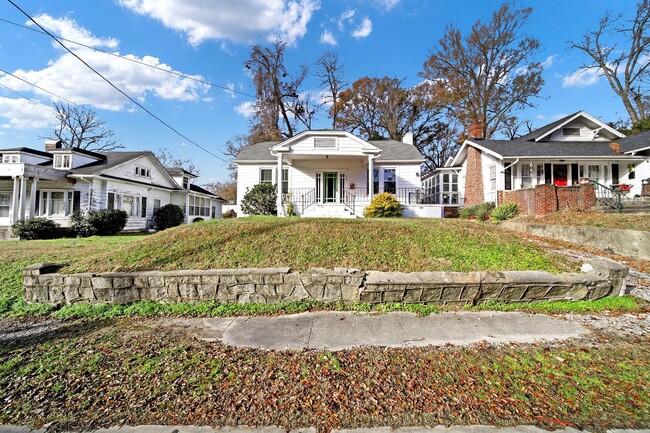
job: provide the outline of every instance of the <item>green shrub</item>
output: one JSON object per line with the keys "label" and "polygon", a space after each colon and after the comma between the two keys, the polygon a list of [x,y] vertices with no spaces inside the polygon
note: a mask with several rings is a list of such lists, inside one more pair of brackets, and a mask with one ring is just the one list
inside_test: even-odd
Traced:
{"label": "green shrub", "polygon": [[492,211],[495,207],[495,204],[492,202],[484,202],[476,205],[475,214],[477,218],[482,221],[485,221],[489,219]]}
{"label": "green shrub", "polygon": [[515,217],[519,213],[519,209],[517,203],[505,203],[500,205],[493,210],[491,214],[491,219],[494,221],[504,221]]}
{"label": "green shrub", "polygon": [[243,212],[249,215],[277,215],[277,188],[273,184],[267,183],[256,184],[253,188],[248,189],[241,202],[241,208]]}
{"label": "green shrub", "polygon": [[115,235],[124,229],[128,219],[128,215],[124,210],[110,209],[96,211],[90,211],[86,213],[76,212],[72,216],[72,228],[78,237],[100,236],[110,236]]}
{"label": "green shrub", "polygon": [[203,222],[204,220],[204,219],[200,217],[197,217],[193,219],[192,222],[193,223]]}
{"label": "green shrub", "polygon": [[45,218],[32,218],[30,219],[20,220],[15,222],[12,226],[13,234],[23,240],[50,239],[61,237],[60,226],[53,221]]}
{"label": "green shrub", "polygon": [[389,193],[383,193],[375,196],[368,207],[364,208],[364,216],[369,218],[380,217],[401,217],[403,212],[399,202],[395,196]]}
{"label": "green shrub", "polygon": [[155,226],[159,230],[165,230],[165,229],[177,226],[183,223],[184,219],[184,214],[183,209],[176,205],[172,204],[167,204],[158,209],[154,215]]}
{"label": "green shrub", "polygon": [[235,210],[233,209],[231,209],[227,211],[222,213],[222,218],[228,219],[231,218],[236,218],[237,216],[237,214]]}
{"label": "green shrub", "polygon": [[460,218],[467,219],[471,218],[476,216],[476,206],[465,206],[459,209],[459,214]]}

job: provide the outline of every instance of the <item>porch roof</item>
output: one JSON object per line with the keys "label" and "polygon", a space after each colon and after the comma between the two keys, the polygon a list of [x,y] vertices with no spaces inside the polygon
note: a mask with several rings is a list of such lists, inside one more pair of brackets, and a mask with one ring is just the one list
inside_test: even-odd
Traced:
{"label": "porch roof", "polygon": [[537,142],[520,139],[515,140],[490,140],[470,141],[470,144],[480,148],[484,148],[504,158],[546,157],[551,158],[561,157],[562,158],[586,158],[601,157],[609,159],[615,158],[620,159],[627,159],[630,157],[622,153],[624,149],[621,142],[621,152],[614,151],[611,146],[612,142],[608,141],[575,142],[555,141]]}

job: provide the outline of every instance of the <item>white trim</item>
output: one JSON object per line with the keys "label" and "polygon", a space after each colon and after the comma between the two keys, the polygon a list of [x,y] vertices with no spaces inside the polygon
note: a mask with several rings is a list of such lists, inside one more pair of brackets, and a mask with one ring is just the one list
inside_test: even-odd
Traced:
{"label": "white trim", "polygon": [[472,146],[488,154],[493,156],[498,159],[503,160],[505,157],[499,154],[494,151],[484,147],[468,139],[463,142],[461,147],[456,155],[452,161],[451,166],[457,166],[457,159],[465,150],[468,146]]}
{"label": "white trim", "polygon": [[[306,130],[273,146],[270,148],[271,154],[275,156],[275,152],[285,152],[289,151],[288,147],[295,142],[303,139],[308,136],[328,136],[339,137],[344,136],[363,146],[362,153],[366,153],[367,152],[381,154],[381,149],[358,137],[346,131],[328,131]],[[323,150],[333,150],[324,148]],[[338,140],[337,142],[337,151],[338,149]]]}
{"label": "white trim", "polygon": [[600,120],[582,110],[581,110],[566,120],[562,123],[558,125],[541,135],[535,138],[534,142],[537,142],[563,127],[569,123],[573,121],[579,117],[583,117],[601,126],[596,129],[605,129],[620,138],[625,138],[626,136],[620,132],[604,123]]}
{"label": "white trim", "polygon": [[635,156],[636,153],[648,150],[650,150],[650,146],[648,146],[646,147],[640,148],[624,152],[624,154],[631,154],[631,156]]}

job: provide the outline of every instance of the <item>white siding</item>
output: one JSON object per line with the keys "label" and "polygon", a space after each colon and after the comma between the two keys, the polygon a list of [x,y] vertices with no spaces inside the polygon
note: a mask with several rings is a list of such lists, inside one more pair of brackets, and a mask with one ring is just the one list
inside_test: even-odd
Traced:
{"label": "white siding", "polygon": [[357,141],[345,135],[342,135],[334,137],[328,135],[322,137],[332,138],[336,138],[337,143],[335,149],[329,148],[314,148],[314,139],[320,137],[316,136],[308,136],[291,144],[289,153],[294,153],[320,155],[359,155],[363,149],[373,149],[374,146]]}
{"label": "white siding", "polygon": [[[481,158],[484,193],[484,201],[489,202],[496,202],[497,198],[496,193],[499,190],[503,190],[505,186],[502,172],[503,168],[503,164],[502,161],[484,152],[481,152]],[[491,188],[490,171],[490,166],[495,166],[496,174],[496,189],[492,190]]]}
{"label": "white siding", "polygon": [[628,166],[629,162],[623,162],[619,163],[619,171],[620,183],[632,185],[630,192],[629,197],[633,197],[641,194],[642,186],[642,180],[646,179],[650,179],[650,156],[646,160],[634,162],[635,166],[635,179],[629,179],[629,171]]}
{"label": "white siding", "polygon": [[[177,187],[165,170],[153,160],[153,156],[149,155],[145,155],[137,159],[128,162],[122,165],[106,170],[105,174],[143,183],[154,184],[169,187]],[[144,167],[150,169],[151,177],[149,178],[136,175],[135,171],[136,167]]]}
{"label": "white siding", "polygon": [[[598,137],[594,140],[593,137],[593,130],[599,127],[594,128],[588,125],[583,119],[577,119],[573,121],[555,131],[549,136],[543,139],[545,140],[558,141],[600,141],[607,140],[606,138]],[[564,136],[562,129],[565,128],[580,128],[580,136]]]}

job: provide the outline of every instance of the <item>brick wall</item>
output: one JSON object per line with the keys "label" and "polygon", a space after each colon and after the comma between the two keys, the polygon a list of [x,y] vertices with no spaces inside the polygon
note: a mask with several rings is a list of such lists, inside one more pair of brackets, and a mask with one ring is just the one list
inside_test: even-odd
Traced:
{"label": "brick wall", "polygon": [[511,191],[498,191],[498,198],[499,204],[506,203],[516,203],[520,210],[520,214],[525,215],[544,215],[561,210],[571,209],[576,210],[585,210],[594,207],[596,203],[595,192],[593,185],[578,185],[574,186],[560,187],[550,184],[544,184],[534,188]]}
{"label": "brick wall", "polygon": [[641,196],[644,197],[650,197],[650,181],[644,181],[642,185],[642,189]]}
{"label": "brick wall", "polygon": [[475,205],[484,202],[484,190],[481,157],[481,151],[471,146],[468,146],[467,164],[465,186],[465,200],[464,204],[467,206]]}

